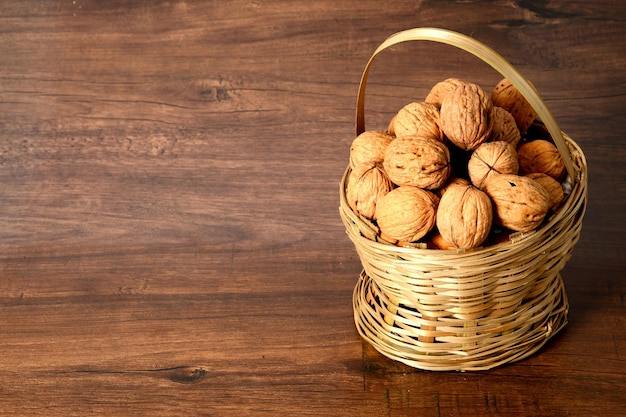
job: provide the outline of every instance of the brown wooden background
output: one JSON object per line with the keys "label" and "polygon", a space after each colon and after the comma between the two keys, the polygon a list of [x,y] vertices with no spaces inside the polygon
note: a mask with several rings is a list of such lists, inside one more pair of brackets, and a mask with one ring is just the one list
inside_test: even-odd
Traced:
{"label": "brown wooden background", "polygon": [[[0,2],[0,414],[8,416],[277,416],[626,416],[625,221],[626,3],[619,1],[157,1],[20,1]],[[338,217],[338,188],[353,137],[356,90],[362,69],[373,50],[391,33],[421,25],[443,27],[469,34],[500,52],[537,86],[563,130],[576,140],[588,158],[590,199],[581,240],[563,273],[570,301],[570,324],[537,355],[523,362],[482,373],[438,373],[419,371],[388,360],[361,341],[352,323],[351,295],[361,265]],[[432,84],[449,76],[460,76],[490,86],[499,76],[476,59],[447,46],[415,42],[398,46],[379,57],[369,78],[366,126],[380,129],[404,103],[424,96]]]}

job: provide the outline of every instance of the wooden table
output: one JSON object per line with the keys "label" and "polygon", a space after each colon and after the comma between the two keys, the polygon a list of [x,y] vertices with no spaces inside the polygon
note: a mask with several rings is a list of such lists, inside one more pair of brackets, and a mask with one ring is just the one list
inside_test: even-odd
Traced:
{"label": "wooden table", "polygon": [[[0,6],[0,414],[4,416],[277,416],[626,416],[625,194],[626,3],[619,1],[478,2],[240,1],[20,1],[4,1]],[[589,204],[580,241],[563,273],[570,302],[569,325],[537,354],[525,360],[485,372],[427,372],[385,358],[359,337],[352,318],[352,292],[362,266],[339,218],[339,184],[354,134],[354,112],[358,81],[368,57],[385,38],[398,30],[435,25],[468,34],[499,51],[536,85],[561,127],[583,148],[589,164]],[[371,72],[366,109],[368,128],[380,130],[403,104],[423,97],[434,83],[453,75],[491,86],[500,77],[479,60],[450,47],[425,42],[395,46],[379,59]]]}

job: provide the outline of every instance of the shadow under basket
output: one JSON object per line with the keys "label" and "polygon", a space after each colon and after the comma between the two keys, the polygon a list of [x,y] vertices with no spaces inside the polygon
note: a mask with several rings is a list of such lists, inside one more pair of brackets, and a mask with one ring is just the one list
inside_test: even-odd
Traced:
{"label": "shadow under basket", "polygon": [[353,293],[353,307],[355,324],[360,335],[383,355],[419,369],[438,371],[472,371],[485,370],[523,359],[536,352],[552,337],[567,324],[568,300],[560,272],[570,258],[580,235],[587,199],[587,167],[583,152],[571,138],[561,131],[534,88],[505,60],[487,47],[468,37],[442,29],[422,28],[400,32],[387,39],[373,55],[364,72],[357,102],[357,136],[364,131],[363,100],[368,69],[375,55],[391,45],[410,40],[429,40],[457,46],[483,59],[513,83],[533,106],[552,137],[566,164],[571,190],[559,208],[535,231],[515,235],[509,241],[470,250],[444,250],[397,246],[381,240],[376,224],[356,214],[346,201],[346,185],[351,167],[346,168],[340,187],[340,216],[360,258],[363,268]]}

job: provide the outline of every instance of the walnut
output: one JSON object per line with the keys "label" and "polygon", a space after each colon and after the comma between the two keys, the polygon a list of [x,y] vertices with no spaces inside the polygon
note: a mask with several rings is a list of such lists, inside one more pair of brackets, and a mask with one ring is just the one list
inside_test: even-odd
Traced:
{"label": "walnut", "polygon": [[549,197],[547,191],[533,179],[527,177],[511,174],[501,174],[493,177],[487,182],[484,190],[491,199],[494,210],[494,223],[508,228],[515,231],[526,232],[536,229],[541,224],[549,209]]}
{"label": "walnut", "polygon": [[480,189],[483,189],[485,185],[494,175],[503,174],[517,174],[519,168],[518,163],[517,154],[514,148],[509,142],[497,141],[495,142],[488,142],[484,143],[474,150],[468,164],[468,171],[471,182]]}
{"label": "walnut", "polygon": [[377,166],[367,165],[360,165],[351,171],[348,180],[346,188],[346,197],[349,205],[355,213],[370,219],[375,219],[375,214],[377,202],[394,187],[382,169]]}
{"label": "walnut", "polygon": [[521,93],[509,80],[505,78],[499,82],[493,90],[491,95],[491,99],[494,106],[503,108],[509,112],[514,118],[521,134],[525,134],[527,130],[536,118],[537,113],[526,99]]}
{"label": "walnut", "polygon": [[483,243],[489,234],[492,224],[492,206],[490,198],[483,192],[471,185],[465,187],[458,185],[449,188],[441,198],[438,208],[436,222],[437,227],[444,241],[448,242],[458,248],[467,249],[476,247]]}
{"label": "walnut", "polygon": [[381,234],[401,242],[414,242],[425,236],[435,226],[436,212],[439,201],[438,197],[431,192],[417,187],[409,186],[402,186],[392,190],[381,198],[378,202],[375,215]]}
{"label": "walnut", "polygon": [[450,157],[448,149],[444,144],[433,139],[416,136],[404,136],[394,139],[387,147],[384,157],[383,166],[385,171],[394,184],[401,186],[406,185],[429,189],[435,189],[440,187],[447,181],[450,170]]}
{"label": "walnut", "polygon": [[394,138],[391,136],[383,132],[373,131],[365,131],[356,137],[351,144],[350,153],[350,166],[354,168],[355,167],[364,164],[374,165],[378,164],[382,164],[385,150],[388,145]]}
{"label": "walnut", "polygon": [[394,120],[393,131],[396,137],[411,135],[416,135],[424,137],[429,137],[443,143],[445,139],[442,131],[439,125],[439,109],[431,104],[423,102],[412,102],[403,107],[397,114]]}
{"label": "walnut", "polygon": [[564,191],[562,185],[552,177],[546,174],[540,173],[533,173],[525,175],[529,178],[533,179],[543,187],[547,191],[550,200],[549,204],[551,209],[553,210],[563,201],[564,197]]}
{"label": "walnut", "polygon": [[492,141],[504,141],[509,143],[516,148],[521,139],[521,134],[519,129],[512,114],[500,107],[495,106],[494,109],[494,121],[493,130],[490,139]]}
{"label": "walnut", "polygon": [[488,139],[493,129],[493,104],[487,95],[478,85],[471,83],[464,83],[444,96],[440,111],[440,121],[443,132],[454,145],[465,150],[473,150]]}
{"label": "walnut", "polygon": [[519,147],[518,152],[518,160],[521,174],[539,173],[543,173],[548,175],[560,182],[565,178],[566,170],[564,162],[557,148],[553,143],[543,139],[539,139],[526,143]]}
{"label": "walnut", "polygon": [[425,102],[435,105],[438,108],[440,108],[444,97],[447,93],[451,91],[458,86],[466,82],[462,80],[457,78],[448,78],[434,85],[427,96]]}

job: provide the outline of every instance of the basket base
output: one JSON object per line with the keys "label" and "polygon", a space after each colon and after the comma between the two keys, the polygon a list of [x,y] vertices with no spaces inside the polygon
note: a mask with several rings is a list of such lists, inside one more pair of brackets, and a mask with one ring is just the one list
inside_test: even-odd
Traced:
{"label": "basket base", "polygon": [[568,302],[562,278],[558,273],[543,292],[525,300],[514,312],[502,316],[481,318],[474,320],[463,320],[456,318],[430,318],[422,315],[415,309],[405,305],[394,305],[377,284],[363,270],[353,292],[354,319],[359,334],[378,351],[385,356],[419,369],[437,371],[474,371],[485,370],[524,359],[538,351],[544,344],[567,324]]}

